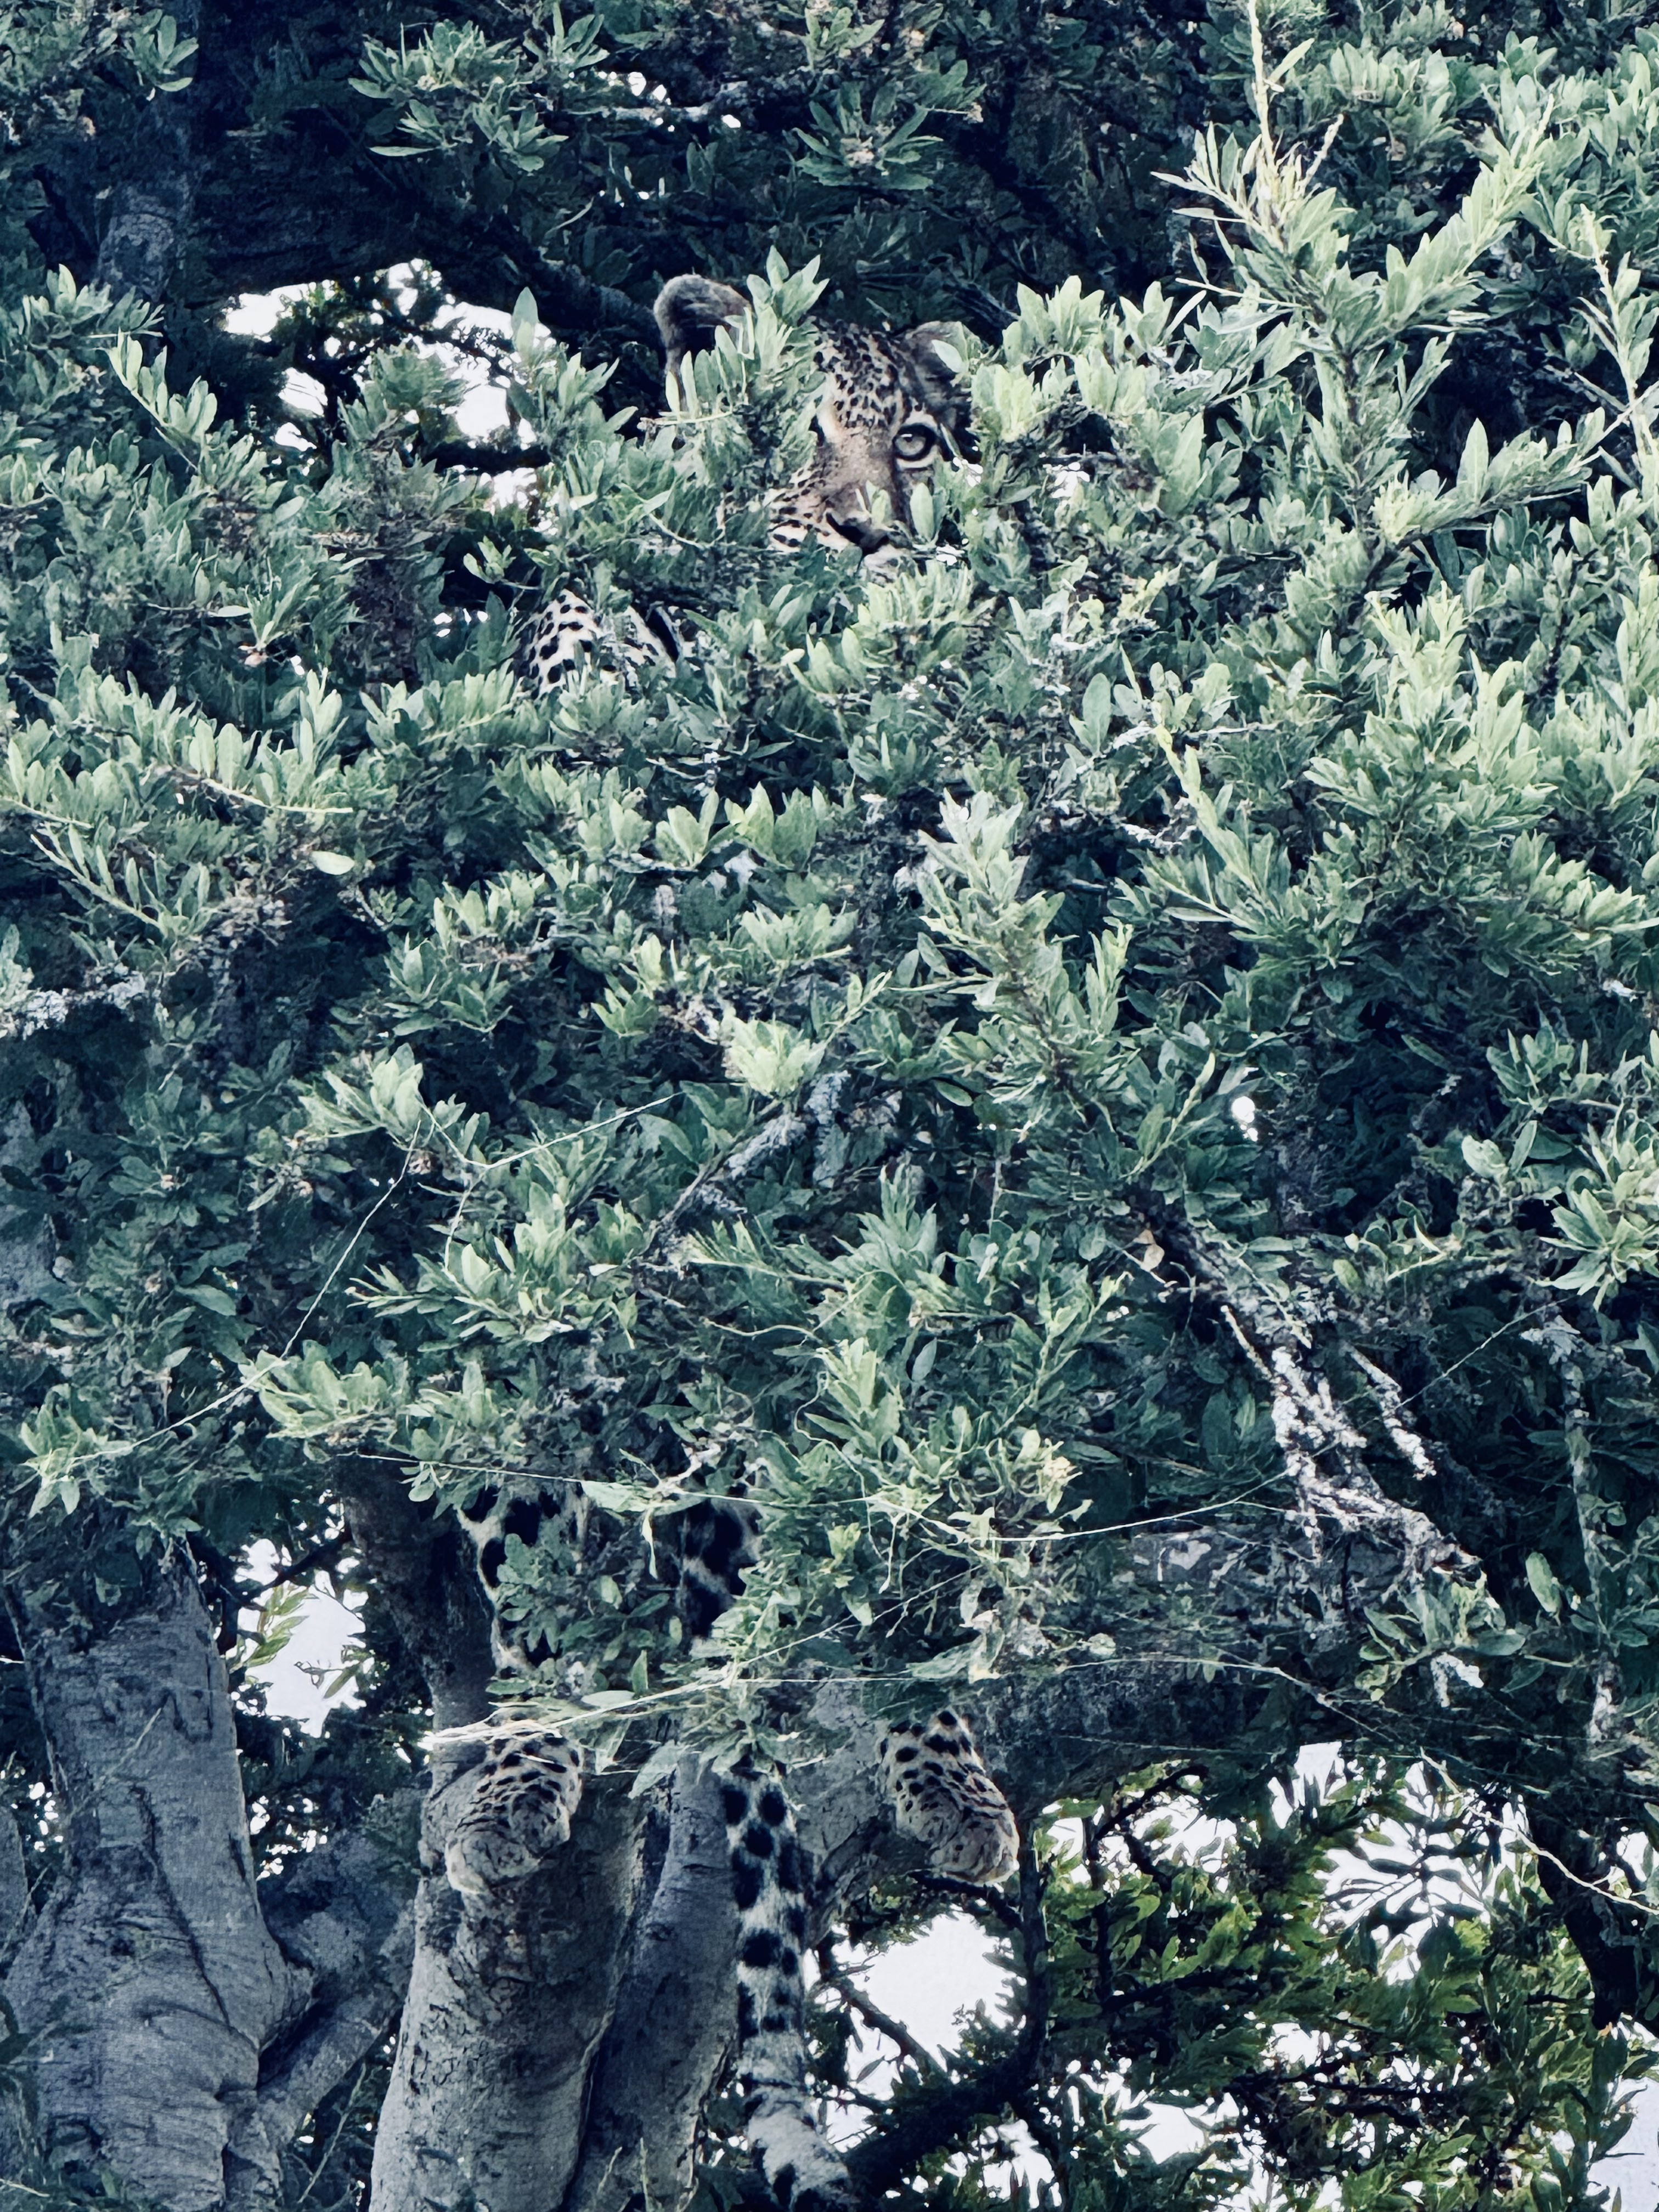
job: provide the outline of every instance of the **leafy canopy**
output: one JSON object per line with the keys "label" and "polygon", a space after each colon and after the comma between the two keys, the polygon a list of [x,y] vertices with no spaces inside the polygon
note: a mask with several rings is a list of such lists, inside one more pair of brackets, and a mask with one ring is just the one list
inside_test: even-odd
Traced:
{"label": "leafy canopy", "polygon": [[[1616,2131],[1604,1960],[1565,1950],[1558,1891],[1480,1839],[1516,1796],[1568,1828],[1626,1927],[1639,2014],[1651,2009],[1647,1873],[1603,1851],[1651,1818],[1659,1485],[1655,1437],[1659,471],[1650,418],[1656,47],[1647,32],[1583,63],[1425,9],[1365,23],[1217,21],[1212,40],[1252,112],[1205,129],[1176,193],[1192,262],[1115,301],[1073,276],[958,331],[975,458],[939,471],[893,564],[768,549],[764,503],[810,450],[812,311],[855,258],[863,172],[937,227],[951,169],[900,70],[849,106],[870,25],[841,9],[796,31],[836,84],[786,160],[796,225],[748,285],[754,308],[646,422],[522,300],[498,351],[513,419],[486,459],[536,457],[533,490],[457,462],[459,379],[346,283],[299,304],[277,345],[349,362],[309,429],[172,374],[152,311],[15,252],[0,324],[3,1125],[10,1223],[9,1567],[98,1616],[146,1546],[188,1537],[232,1579],[255,1540],[339,1558],[338,1470],[387,1460],[441,1509],[507,1471],[580,1486],[616,1543],[608,1572],[510,1540],[504,1606],[554,1654],[529,1692],[650,1786],[681,1741],[812,1755],[816,1689],[840,1674],[878,1711],[1114,1684],[1154,1661],[1249,1690],[1237,1741],[1183,1746],[1136,1785],[1110,1761],[1039,1920],[1016,1911],[1028,2011],[1012,2037],[1045,2153],[1104,2202],[1210,2203],[1246,2185],[1222,2151],[1137,2167],[1122,2101],[1142,2094],[1246,2116],[1251,2154],[1296,2202],[1589,2203],[1588,2160]],[[500,39],[456,16],[353,63],[383,153],[469,209],[590,155],[640,22],[549,15]],[[315,1829],[321,1771],[345,1820],[410,1750],[422,1695],[389,1618],[370,1612],[363,1715],[330,1730],[304,1795],[276,1755],[251,1778],[273,1857]],[[676,1513],[740,1483],[763,1510],[764,1553],[710,1661],[690,1655],[641,1558]],[[596,654],[539,700],[514,672],[514,629],[544,589],[570,585],[605,617],[667,609],[687,650],[623,672]],[[1446,1844],[1474,1913],[1341,1913],[1329,1860],[1392,1820]],[[1363,1762],[1288,1824],[1264,1810],[1261,1777],[1332,1735],[1455,1777],[1429,1798]],[[25,10],[19,115],[72,127],[63,60]],[[143,19],[108,67],[161,99],[186,58],[164,20]],[[1136,1790],[1197,1796],[1231,1838],[1210,1852],[1124,1808]],[[964,116],[976,95],[952,59],[927,98]],[[941,2191],[955,2136],[910,2160]],[[936,307],[941,262],[891,296]],[[781,158],[745,123],[732,159]]]}

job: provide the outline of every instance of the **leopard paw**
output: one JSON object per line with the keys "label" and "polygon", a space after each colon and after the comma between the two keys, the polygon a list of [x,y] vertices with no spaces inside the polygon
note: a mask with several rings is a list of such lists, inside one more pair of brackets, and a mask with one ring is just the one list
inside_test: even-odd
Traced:
{"label": "leopard paw", "polygon": [[554,1731],[530,1725],[510,1724],[493,1729],[484,1738],[486,1758],[449,1785],[444,1863],[449,1883],[464,1895],[477,1898],[533,1874],[567,1840],[582,1787],[580,1749]]}
{"label": "leopard paw", "polygon": [[1006,1880],[1017,1866],[1020,1839],[1012,1811],[981,1758],[966,1720],[946,1710],[924,1723],[897,1723],[884,1731],[878,1747],[886,1784],[893,1799],[896,1827],[927,1844],[933,1872],[978,1885],[994,1885]]}

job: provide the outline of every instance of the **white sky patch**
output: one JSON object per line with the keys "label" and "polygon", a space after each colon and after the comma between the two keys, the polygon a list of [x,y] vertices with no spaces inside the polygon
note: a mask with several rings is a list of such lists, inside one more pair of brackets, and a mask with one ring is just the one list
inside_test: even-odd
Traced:
{"label": "white sky patch", "polygon": [[[253,1677],[265,1691],[266,1708],[273,1715],[298,1722],[313,1733],[319,1732],[328,1712],[336,1705],[357,1702],[350,1686],[331,1697],[325,1693],[349,1656],[348,1648],[360,1643],[362,1625],[358,1612],[338,1600],[323,1585],[313,1583],[307,1594],[296,1628],[284,1649]],[[265,1584],[278,1572],[281,1564],[274,1547],[263,1540],[251,1547],[246,1562],[247,1576]],[[244,1625],[251,1629],[252,1608],[245,1608]]]}
{"label": "white sky patch", "polygon": [[290,368],[285,374],[281,396],[284,404],[295,413],[315,416],[323,414],[326,404],[326,392],[319,380],[307,373]]}
{"label": "white sky patch", "polygon": [[1008,1985],[1006,1976],[995,1962],[988,1939],[975,1921],[954,1911],[941,1917],[915,1939],[888,1950],[855,1974],[876,2007],[902,2021],[921,2044],[936,2057],[958,2040],[958,2016],[969,2016],[981,2002],[994,2013],[1004,2001]]}
{"label": "white sky patch", "polygon": [[[269,337],[285,308],[305,295],[307,287],[283,287],[267,294],[243,294],[224,316],[224,328],[232,334],[261,339]],[[323,387],[314,378],[291,368],[285,376],[281,395],[284,404],[295,413],[308,416],[321,415],[326,400]],[[303,450],[305,441],[291,432],[285,441],[278,432],[278,441],[296,444]]]}
{"label": "white sky patch", "polygon": [[[465,386],[455,412],[456,432],[465,441],[483,444],[496,440],[508,427],[506,380],[492,374],[465,340],[473,332],[511,338],[512,316],[501,310],[457,303],[441,311],[435,322],[436,343],[421,342],[420,350],[441,361]],[[226,314],[224,327],[234,334],[257,338],[269,337],[284,310],[310,289],[295,285],[264,294],[243,294]],[[305,372],[290,368],[285,375],[281,395],[284,404],[296,416],[318,416],[325,410],[325,396],[322,385]],[[495,480],[495,500],[499,505],[526,496],[533,484],[533,471],[501,471]],[[401,308],[412,308],[416,297],[413,270],[406,266],[390,270],[386,278]],[[307,450],[306,437],[292,423],[276,433],[276,441],[301,451]]]}
{"label": "white sky patch", "polygon": [[285,307],[306,295],[308,286],[284,287],[266,294],[246,294],[240,296],[234,306],[227,312],[223,327],[233,334],[261,338],[269,336]]}
{"label": "white sky patch", "polygon": [[1634,2100],[1634,2118],[1629,2132],[1619,2149],[1591,2167],[1593,2179],[1621,2192],[1623,2212],[1653,2212],[1659,2204],[1659,2084],[1646,2083],[1637,2091]]}
{"label": "white sky patch", "polygon": [[[957,2045],[963,2025],[981,2004],[994,2018],[1006,2007],[1011,1993],[1011,1979],[997,1961],[991,1941],[981,1926],[963,1913],[945,1914],[919,1936],[872,1959],[853,1962],[848,1970],[878,2009],[901,2022],[919,2044],[937,2057]],[[1152,2155],[1160,2160],[1199,2147],[1204,2133],[1186,2113],[1173,2106],[1148,2105],[1145,2140]],[[998,2130],[1011,2152],[1006,2166],[997,2165],[996,2178],[1047,2178],[1048,2167],[1021,2123]],[[890,2046],[874,2029],[860,2023],[859,2040],[866,2065],[878,2062],[860,2085],[870,2094],[885,2094],[897,2070]],[[834,2116],[830,2132],[837,2143],[853,2141],[865,2131],[866,2122],[856,2111]]]}

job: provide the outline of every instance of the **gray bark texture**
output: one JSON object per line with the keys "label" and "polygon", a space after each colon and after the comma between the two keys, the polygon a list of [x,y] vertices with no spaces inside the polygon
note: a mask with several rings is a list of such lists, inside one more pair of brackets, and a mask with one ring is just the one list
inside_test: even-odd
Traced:
{"label": "gray bark texture", "polygon": [[[191,144],[191,114],[188,97],[159,95],[146,103],[123,158],[124,172],[109,188],[94,273],[94,278],[118,296],[129,291],[155,303],[165,300],[189,238],[200,167]],[[193,40],[200,27],[200,0],[174,0],[169,10],[180,33]]]}
{"label": "gray bark texture", "polygon": [[69,1625],[22,1636],[36,1711],[52,1752],[55,1791],[67,1823],[70,1865],[8,1975],[7,1992],[21,2027],[40,2034],[37,2087],[47,2147],[110,2160],[132,2190],[156,2197],[173,2212],[209,2212],[224,2199],[224,2152],[240,2113],[257,2098],[259,2051],[278,2030],[292,2002],[289,1972],[259,1912],[223,1666],[192,1578],[178,1562],[151,1577],[150,1602],[88,1641]]}
{"label": "gray bark texture", "polygon": [[631,1921],[640,1901],[647,1809],[628,1797],[626,1782],[589,1785],[567,1845],[541,1869],[486,1898],[463,1897],[450,1886],[443,1865],[452,1821],[466,1802],[471,1745],[438,1748],[423,1827],[416,1954],[390,2085],[377,2134],[373,2188],[376,2212],[477,2207],[483,2212],[551,2212],[562,2203],[580,2154],[592,2063],[615,2011]]}
{"label": "gray bark texture", "polygon": [[248,2212],[278,2200],[283,2190],[283,2154],[311,2114],[343,2077],[380,2042],[398,2011],[407,1988],[413,1949],[413,1911],[387,1878],[376,1851],[363,1837],[347,1835],[303,1856],[282,1881],[260,1887],[264,1919],[289,1964],[294,1999],[283,2031],[262,2052],[258,2097],[240,2112],[228,2146],[225,2183],[228,2212]]}
{"label": "gray bark texture", "polygon": [[735,2008],[720,1997],[731,1986],[735,1925],[725,1830],[716,1779],[689,1758],[682,1761],[673,1783],[667,1848],[598,2058],[580,2162],[566,2198],[566,2212],[621,2212],[641,2196],[652,2206],[673,2207],[685,2203],[694,2184],[694,2149],[704,2105],[729,2056],[736,2032]]}
{"label": "gray bark texture", "polygon": [[34,1605],[13,1593],[10,1609],[65,1828],[66,1865],[6,1974],[5,1994],[21,2029],[33,2035],[40,2147],[49,2157],[110,2165],[129,2190],[175,2212],[205,2212],[271,2197],[280,2184],[279,2150],[315,2103],[386,2029],[407,1973],[408,1915],[361,1844],[346,1842],[318,1854],[272,1892],[270,1923],[256,1883],[225,1670],[189,1561],[181,1553],[146,1561],[119,1612],[95,1623],[55,1592]]}
{"label": "gray bark texture", "polygon": [[336,1479],[353,1542],[367,1562],[428,1689],[434,1729],[443,1730],[477,1722],[489,1711],[489,1687],[495,1671],[490,1652],[489,1614],[471,1550],[449,1514],[440,1519],[414,1504],[400,1472],[371,1459],[342,1461]]}
{"label": "gray bark texture", "polygon": [[0,1973],[3,1973],[34,1924],[26,1864],[15,1820],[9,1808],[0,1805]]}

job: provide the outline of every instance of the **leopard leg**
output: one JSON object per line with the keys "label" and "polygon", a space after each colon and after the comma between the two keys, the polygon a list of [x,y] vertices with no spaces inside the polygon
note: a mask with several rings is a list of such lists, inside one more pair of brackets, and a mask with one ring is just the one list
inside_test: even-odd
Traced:
{"label": "leopard leg", "polygon": [[520,653],[526,678],[538,696],[556,690],[561,677],[600,644],[605,635],[604,623],[593,608],[579,595],[568,588],[560,591],[541,608],[525,640]]}
{"label": "leopard leg", "polygon": [[619,672],[630,686],[647,665],[671,666],[679,656],[683,642],[666,613],[659,609],[625,609],[617,623],[600,616],[583,597],[566,587],[544,603],[522,642],[520,658],[524,677],[538,696],[555,693],[563,675],[591,658]]}
{"label": "leopard leg", "polygon": [[[497,1716],[488,1723],[439,1738],[466,1755],[463,1747],[481,1743],[483,1756],[446,1781],[432,1805],[440,1820],[444,1863],[450,1884],[464,1897],[482,1906],[499,1890],[531,1875],[567,1841],[583,1784],[580,1749],[535,1717]],[[503,1617],[503,1579],[515,1544],[532,1552],[545,1540],[568,1558],[580,1559],[586,1525],[586,1501],[578,1485],[486,1485],[459,1512],[460,1525],[474,1547],[475,1565],[492,1615],[492,1648],[502,1671],[531,1675],[549,1655],[545,1638]]]}
{"label": "leopard leg", "polygon": [[450,1885],[465,1898],[483,1904],[499,1890],[532,1874],[567,1841],[583,1786],[581,1750],[556,1732],[532,1722],[497,1722],[481,1732],[485,1757],[446,1786],[444,1865]]}
{"label": "leopard leg", "polygon": [[743,1592],[744,1574],[758,1559],[759,1517],[755,1509],[742,1498],[714,1496],[683,1516],[676,1607],[694,1656],[711,1653],[709,1639],[716,1624]]}
{"label": "leopard leg", "polygon": [[1012,1814],[981,1758],[966,1720],[947,1709],[924,1723],[898,1723],[885,1729],[878,1747],[885,1781],[893,1800],[896,1826],[926,1844],[934,1872],[978,1885],[994,1885],[1006,1880],[1018,1864],[1019,1838]]}

